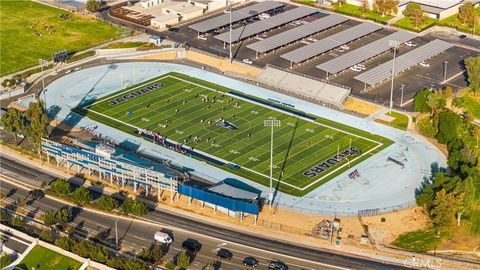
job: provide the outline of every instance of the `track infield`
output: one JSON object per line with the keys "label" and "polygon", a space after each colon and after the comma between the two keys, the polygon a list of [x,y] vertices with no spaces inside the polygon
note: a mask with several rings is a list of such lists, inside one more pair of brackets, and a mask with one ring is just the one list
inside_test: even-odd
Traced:
{"label": "track infield", "polygon": [[[271,127],[264,127],[264,120],[276,119],[281,121],[281,126],[274,127],[273,169],[273,185],[280,191],[297,196],[303,196],[341,173],[350,173],[350,168],[394,143],[388,139],[332,121],[303,113],[287,105],[283,105],[249,96],[227,88],[179,73],[169,73],[148,81],[137,84],[76,109],[76,111],[92,119],[131,134],[138,134],[139,129],[151,131],[166,137],[168,142],[182,145],[179,149],[192,156],[266,186],[269,184]],[[152,139],[149,135],[144,139]]]}

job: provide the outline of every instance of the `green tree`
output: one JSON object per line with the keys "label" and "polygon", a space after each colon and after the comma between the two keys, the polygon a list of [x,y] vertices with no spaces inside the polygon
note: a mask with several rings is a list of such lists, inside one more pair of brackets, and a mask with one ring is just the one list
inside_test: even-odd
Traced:
{"label": "green tree", "polygon": [[9,254],[2,254],[0,258],[0,268],[2,268],[2,269],[7,266],[11,264],[12,262],[13,264],[13,259],[11,255]]}
{"label": "green tree", "polygon": [[92,200],[93,199],[90,191],[84,187],[78,187],[72,194],[72,201],[79,205],[83,205],[91,202]]}
{"label": "green tree", "polygon": [[461,117],[451,111],[444,111],[439,114],[439,123],[437,137],[438,142],[443,144],[447,144],[457,138],[459,133],[463,126],[463,122]]}
{"label": "green tree", "polygon": [[48,124],[48,119],[45,112],[43,102],[39,101],[34,103],[30,103],[28,108],[26,112],[26,117],[29,123],[27,131],[28,136],[30,141],[34,146],[37,150],[39,156],[41,152],[41,138],[47,138],[48,136],[47,128]]}
{"label": "green tree", "polygon": [[120,211],[126,214],[131,214],[135,215],[140,216],[144,215],[148,213],[148,209],[144,202],[139,201],[131,198],[126,198],[123,202],[120,207]]}
{"label": "green tree", "polygon": [[44,213],[44,218],[43,220],[45,225],[49,227],[50,227],[55,224],[55,213],[51,210],[49,210]]}
{"label": "green tree", "polygon": [[85,240],[82,241],[77,243],[73,246],[72,251],[74,253],[82,257],[87,258],[88,258],[90,253],[93,248],[93,245],[87,241]]}
{"label": "green tree", "polygon": [[171,259],[167,261],[165,267],[169,270],[175,270],[175,265],[172,259]]}
{"label": "green tree", "polygon": [[97,206],[101,209],[109,212],[116,208],[116,201],[114,198],[110,197],[100,197],[96,202]]}
{"label": "green tree", "polygon": [[177,259],[177,266],[181,269],[187,269],[189,267],[190,263],[190,258],[186,251],[182,251],[178,254]]}
{"label": "green tree", "polygon": [[382,17],[384,17],[386,13],[391,14],[396,14],[398,10],[398,1],[396,0],[376,0],[373,6],[374,10],[382,14]]}
{"label": "green tree", "polygon": [[459,7],[459,11],[457,15],[459,21],[463,24],[473,25],[474,20],[475,16],[474,11],[474,7],[472,3],[467,1],[467,2]]}
{"label": "green tree", "polygon": [[90,12],[95,12],[99,10],[103,5],[104,3],[102,1],[92,0],[88,0],[86,6],[86,10]]}
{"label": "green tree", "polygon": [[58,210],[55,215],[55,219],[57,224],[64,226],[69,222],[71,221],[71,214],[72,216],[71,209],[69,208],[62,208]]}
{"label": "green tree", "polygon": [[452,227],[455,223],[455,216],[457,208],[456,209],[455,197],[453,192],[447,193],[445,189],[443,189],[436,193],[435,198],[433,202],[433,207],[431,212],[433,224],[438,228],[442,230],[447,230]]}
{"label": "green tree", "polygon": [[93,246],[93,247],[89,255],[92,260],[102,263],[106,263],[110,256],[110,255],[105,248],[106,247],[100,246]]}
{"label": "green tree", "polygon": [[429,211],[433,205],[433,201],[435,197],[435,192],[432,185],[430,184],[424,184],[420,193],[416,195],[416,202],[418,206],[422,206],[423,207]]}
{"label": "green tree", "polygon": [[424,24],[426,22],[426,18],[423,11],[418,3],[413,2],[409,2],[411,3],[408,3],[404,11],[403,10],[403,14],[407,17],[414,23],[416,28],[420,25]]}
{"label": "green tree", "polygon": [[435,93],[431,93],[427,96],[427,100],[426,102],[429,107],[430,107],[431,111],[431,116],[433,116],[435,111],[440,107],[442,98],[443,98],[442,95]]}
{"label": "green tree", "polygon": [[121,258],[111,258],[106,261],[107,266],[117,269],[124,269],[124,267],[125,261]]}
{"label": "green tree", "polygon": [[480,92],[480,56],[476,56],[478,57],[470,57],[465,59],[465,65],[467,70],[467,74],[469,83],[469,87],[473,90],[475,95],[479,90]]}
{"label": "green tree", "polygon": [[74,246],[77,243],[72,238],[68,237],[61,237],[55,241],[55,245],[65,250],[70,251],[71,251]]}
{"label": "green tree", "polygon": [[19,135],[24,133],[26,128],[25,123],[25,118],[20,111],[19,111],[14,108],[10,107],[7,111],[6,113],[2,114],[0,121],[1,124],[5,131],[9,133],[12,133],[14,136],[15,143],[18,143],[18,137]]}
{"label": "green tree", "polygon": [[127,261],[124,265],[124,269],[127,270],[142,270],[147,268],[147,264],[138,260],[127,260]]}
{"label": "green tree", "polygon": [[58,178],[50,185],[50,189],[55,193],[58,195],[65,196],[70,192],[70,185],[68,181],[64,179]]}
{"label": "green tree", "polygon": [[427,88],[424,89],[420,91],[418,91],[414,97],[413,106],[414,111],[419,112],[430,112],[431,110],[427,103],[427,98],[431,93],[431,91]]}
{"label": "green tree", "polygon": [[18,227],[19,228],[25,226],[25,222],[21,217],[17,216],[16,216],[12,218],[11,223],[14,227]]}
{"label": "green tree", "polygon": [[54,239],[54,237],[52,231],[49,229],[45,230],[42,230],[39,235],[41,239],[48,242],[52,242]]}
{"label": "green tree", "polygon": [[473,177],[467,177],[463,182],[459,182],[456,189],[459,197],[458,199],[461,200],[457,208],[457,226],[460,226],[461,219],[463,214],[470,214],[473,207],[474,207],[476,200],[476,188],[473,181]]}

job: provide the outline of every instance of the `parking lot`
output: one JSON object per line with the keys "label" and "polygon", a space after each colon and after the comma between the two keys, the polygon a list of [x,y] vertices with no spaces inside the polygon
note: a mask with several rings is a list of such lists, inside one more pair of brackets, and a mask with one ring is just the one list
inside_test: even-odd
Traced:
{"label": "parking lot", "polygon": [[[348,49],[342,50],[337,48],[298,64],[291,65],[290,61],[283,59],[281,55],[349,29],[362,23],[362,21],[350,20],[278,49],[256,56],[256,52],[248,48],[248,45],[329,15],[320,10],[320,12],[288,24],[270,30],[253,37],[245,39],[233,45],[232,50],[233,59],[237,61],[243,61],[261,68],[267,65],[276,66],[321,79],[326,79],[327,75],[325,71],[319,70],[316,66],[393,33],[398,30],[384,28],[348,43]],[[441,88],[447,86],[443,82],[446,74],[447,84],[457,90],[462,89],[467,85],[463,61],[466,57],[479,55],[479,53],[464,47],[455,46],[425,61],[426,65],[422,66],[417,64],[394,77],[394,87],[393,102],[395,107],[411,110],[413,97],[417,91],[426,87]],[[228,31],[228,27],[202,34],[201,40],[197,37],[199,33],[185,25],[166,32],[168,37],[180,43],[186,43],[190,46],[220,57],[229,57],[229,45],[217,40],[214,36]],[[347,86],[352,89],[351,95],[383,105],[388,105],[390,97],[391,80],[387,80],[374,86],[365,87],[365,84],[353,78],[362,72],[347,69],[334,75],[329,74],[329,81]],[[417,36],[412,41],[416,47],[401,45],[397,51],[397,57],[417,48],[437,38],[433,33],[425,36]],[[393,49],[380,54],[362,63],[368,70],[393,59]],[[443,40],[456,43],[461,42],[470,47],[476,42],[469,42],[467,37],[461,41],[456,37],[447,38],[440,36]],[[233,25],[234,29],[257,21],[260,19],[250,18]],[[286,5],[283,10],[290,10],[295,6]],[[270,15],[275,17],[275,12]]]}

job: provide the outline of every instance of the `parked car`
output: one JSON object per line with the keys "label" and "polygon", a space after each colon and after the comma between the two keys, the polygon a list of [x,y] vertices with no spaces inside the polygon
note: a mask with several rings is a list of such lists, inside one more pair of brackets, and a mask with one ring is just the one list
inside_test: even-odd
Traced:
{"label": "parked car", "polygon": [[201,245],[198,241],[194,239],[188,238],[182,244],[182,248],[184,248],[188,250],[189,251],[193,252],[197,252],[201,249]]}
{"label": "parked car", "polygon": [[247,64],[253,64],[253,61],[249,59],[243,59],[242,61]]}
{"label": "parked car", "polygon": [[417,44],[411,41],[408,41],[404,43],[406,46],[412,47],[416,47],[417,45]]}
{"label": "parked car", "polygon": [[244,266],[246,266],[253,267],[253,268],[258,266],[259,263],[258,260],[253,257],[247,257],[245,258],[244,258],[243,262]]}
{"label": "parked car", "polygon": [[217,257],[226,259],[231,260],[233,256],[233,253],[227,249],[221,248],[217,253]]}
{"label": "parked car", "polygon": [[350,70],[358,72],[362,71],[363,70],[355,65],[351,67],[350,66]]}
{"label": "parked car", "polygon": [[172,27],[173,28],[168,28],[168,31],[173,32],[177,32],[180,30],[178,28]]}
{"label": "parked car", "polygon": [[364,65],[360,64],[357,64],[353,66],[357,66],[355,67],[360,68],[362,70],[366,70],[366,67]]}
{"label": "parked car", "polygon": [[343,52],[346,50],[339,48],[335,48],[334,50],[338,52]]}
{"label": "parked car", "polygon": [[423,67],[430,67],[430,65],[424,61],[423,61],[419,63],[421,64],[420,65]]}
{"label": "parked car", "polygon": [[198,39],[203,40],[207,40],[207,37],[203,35],[200,35],[199,34]]}
{"label": "parked car", "polygon": [[28,193],[28,197],[29,197],[34,200],[40,199],[44,197],[45,195],[45,194],[42,190],[38,189],[34,189],[36,190],[30,190]]}
{"label": "parked car", "polygon": [[268,265],[268,269],[277,270],[288,270],[288,266],[284,263],[282,261],[276,260],[271,260],[269,264]]}
{"label": "parked car", "polygon": [[351,48],[349,46],[344,44],[345,45],[343,45],[339,47],[344,50],[348,50]]}
{"label": "parked car", "polygon": [[464,34],[463,34],[459,36],[459,39],[465,39],[467,36]]}

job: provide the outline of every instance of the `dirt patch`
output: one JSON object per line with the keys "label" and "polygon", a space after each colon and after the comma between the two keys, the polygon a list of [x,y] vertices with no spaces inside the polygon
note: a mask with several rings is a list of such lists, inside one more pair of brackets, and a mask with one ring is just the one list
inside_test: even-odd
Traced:
{"label": "dirt patch", "polygon": [[345,102],[344,107],[346,110],[350,110],[367,116],[372,114],[380,110],[382,106],[378,106],[374,104],[360,100],[354,98],[350,98]]}

